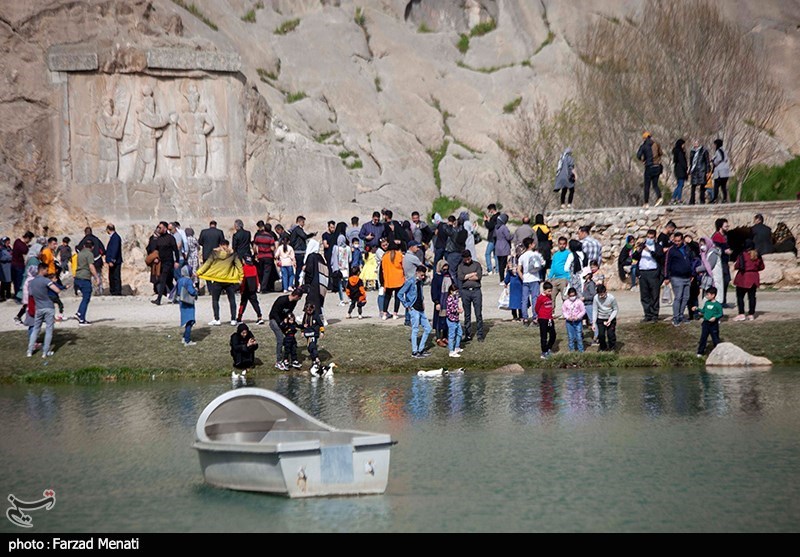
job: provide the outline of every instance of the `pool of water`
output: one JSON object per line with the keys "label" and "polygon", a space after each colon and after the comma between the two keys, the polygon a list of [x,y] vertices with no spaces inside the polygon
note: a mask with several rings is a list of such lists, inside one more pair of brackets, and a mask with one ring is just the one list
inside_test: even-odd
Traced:
{"label": "pool of water", "polygon": [[[383,496],[297,500],[206,487],[192,444],[195,421],[206,404],[229,387],[225,380],[89,386],[0,386],[0,496],[34,500],[47,488],[55,489],[58,502],[52,510],[31,511],[35,531],[298,531],[461,531],[797,531],[800,527],[800,370],[779,369],[769,372],[716,375],[692,371],[583,371],[510,375],[478,373],[434,379],[411,376],[337,376],[327,383],[293,375],[260,380],[258,386],[277,390],[316,417],[337,427],[389,432],[395,438],[388,491]],[[24,532],[2,518],[0,532]]]}

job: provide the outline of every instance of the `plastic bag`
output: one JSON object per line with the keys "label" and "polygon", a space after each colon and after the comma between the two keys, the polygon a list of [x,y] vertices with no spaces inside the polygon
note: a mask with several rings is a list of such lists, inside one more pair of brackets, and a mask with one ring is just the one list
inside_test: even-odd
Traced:
{"label": "plastic bag", "polygon": [[509,310],[510,298],[509,288],[505,287],[501,292],[498,301],[498,309]]}
{"label": "plastic bag", "polygon": [[674,299],[673,292],[672,288],[670,284],[663,284],[661,288],[660,301],[661,305],[668,305],[672,304]]}

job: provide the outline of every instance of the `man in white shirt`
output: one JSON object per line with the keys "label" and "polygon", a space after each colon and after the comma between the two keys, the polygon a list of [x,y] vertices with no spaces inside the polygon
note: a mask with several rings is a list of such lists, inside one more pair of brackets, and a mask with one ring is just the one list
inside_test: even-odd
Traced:
{"label": "man in white shirt", "polygon": [[[523,323],[526,327],[530,326],[531,322],[537,318],[535,311],[535,304],[536,300],[539,295],[540,279],[540,270],[544,267],[545,263],[540,253],[535,250],[535,241],[531,238],[524,238],[523,245],[526,251],[518,258],[518,272],[522,279],[522,305],[521,314]],[[528,305],[530,305],[532,317],[528,318]]]}
{"label": "man in white shirt", "polygon": [[652,229],[647,231],[646,241],[637,243],[637,247],[632,256],[632,260],[638,260],[640,294],[640,298],[644,313],[643,322],[657,323],[660,309],[661,263],[663,259],[663,251],[656,241],[656,230]]}

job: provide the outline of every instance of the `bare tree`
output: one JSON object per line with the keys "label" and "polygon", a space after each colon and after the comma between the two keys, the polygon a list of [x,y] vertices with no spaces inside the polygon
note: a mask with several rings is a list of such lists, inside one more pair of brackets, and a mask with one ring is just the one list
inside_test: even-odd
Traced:
{"label": "bare tree", "polygon": [[[725,19],[716,5],[704,0],[669,1],[647,0],[639,19],[600,19],[589,27],[579,46],[578,101],[601,140],[596,141],[596,149],[604,154],[610,169],[616,172],[627,170],[621,188],[634,197],[640,185],[642,173],[631,157],[644,129],[650,130],[659,140],[665,153],[670,153],[669,144],[679,138],[698,138],[707,145],[716,137],[724,139],[734,172],[741,185],[753,166],[766,158],[783,101],[782,93],[769,77],[766,58],[752,38],[734,23]],[[742,197],[738,187],[737,201]]]}

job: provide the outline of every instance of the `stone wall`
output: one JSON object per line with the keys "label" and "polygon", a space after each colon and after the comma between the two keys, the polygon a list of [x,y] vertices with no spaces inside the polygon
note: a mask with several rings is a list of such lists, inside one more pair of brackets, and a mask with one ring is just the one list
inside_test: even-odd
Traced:
{"label": "stone wall", "polygon": [[[563,210],[547,215],[546,222],[553,230],[554,241],[558,236],[577,237],[578,228],[585,225],[592,226],[592,234],[603,246],[603,272],[607,278],[607,285],[613,289],[621,287],[617,271],[617,260],[628,234],[642,239],[650,228],[661,232],[668,221],[674,221],[679,231],[691,234],[696,241],[703,236],[711,236],[714,232],[714,221],[718,218],[727,218],[731,228],[751,225],[755,214],[760,213],[764,216],[765,224],[774,230],[778,222],[785,222],[797,239],[800,234],[800,202],[784,202],[744,203],[723,205],[665,206],[654,208],[608,208],[593,210]],[[762,283],[772,286],[789,287],[800,285],[800,270],[797,258],[791,254],[777,254],[765,256],[765,270],[762,274]]]}

